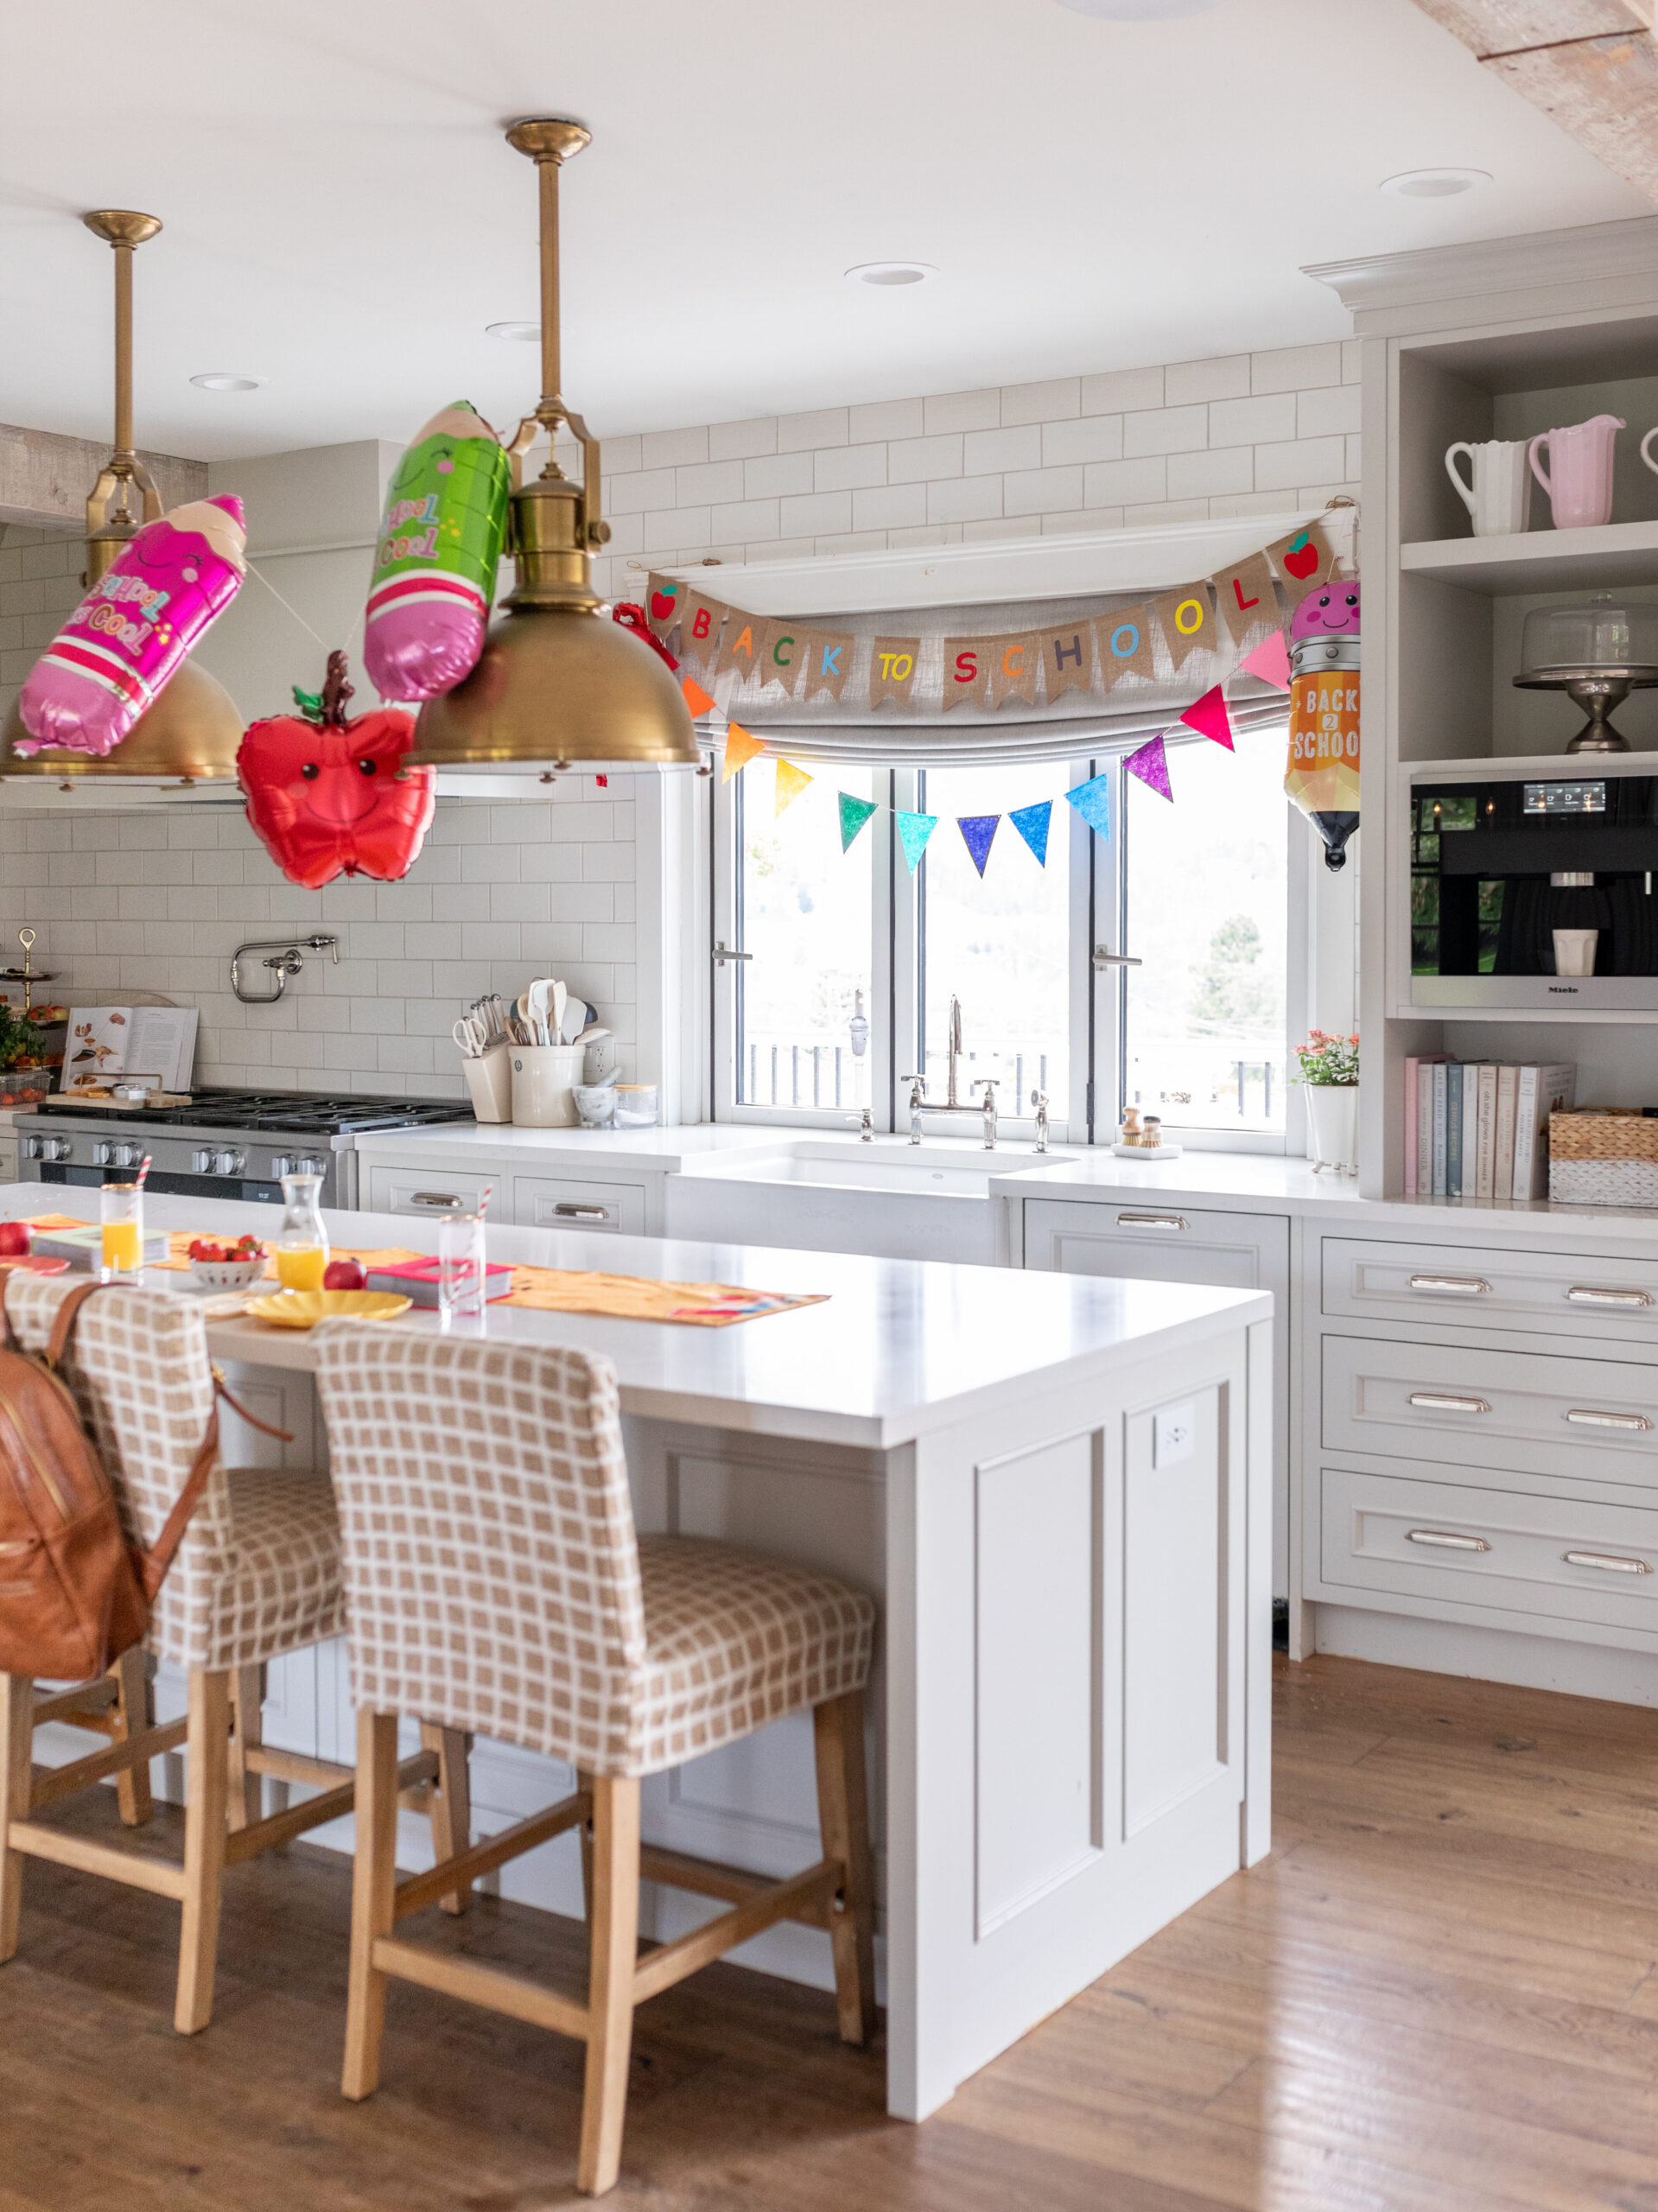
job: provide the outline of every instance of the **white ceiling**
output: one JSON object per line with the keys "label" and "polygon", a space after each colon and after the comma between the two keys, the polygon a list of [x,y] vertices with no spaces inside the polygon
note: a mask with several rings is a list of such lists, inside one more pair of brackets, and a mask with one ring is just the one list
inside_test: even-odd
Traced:
{"label": "white ceiling", "polygon": [[[0,421],[104,438],[109,434],[110,257],[76,219],[99,204],[157,213],[167,227],[137,257],[138,438],[149,448],[210,459],[376,435],[402,442],[441,403],[464,393],[499,424],[534,403],[535,349],[486,337],[486,322],[537,314],[534,171],[499,135],[519,114],[574,113],[596,138],[564,176],[565,392],[604,435],[1311,341],[1344,334],[1344,311],[1299,265],[1321,259],[1647,213],[1647,202],[1499,84],[1406,0],[1223,0],[1212,12],[1160,24],[1093,20],[1046,0],[149,0],[129,22],[25,0],[0,0]],[[1495,186],[1450,201],[1399,201],[1375,188],[1389,173],[1444,163],[1491,170]],[[939,280],[905,290],[848,286],[846,266],[899,257],[937,264]],[[270,381],[249,397],[197,391],[192,372],[251,370]]]}

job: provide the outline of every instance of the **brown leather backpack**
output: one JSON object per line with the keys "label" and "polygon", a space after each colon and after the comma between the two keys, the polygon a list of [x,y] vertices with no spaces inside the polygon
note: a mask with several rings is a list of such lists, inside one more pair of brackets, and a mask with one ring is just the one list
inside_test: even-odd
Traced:
{"label": "brown leather backpack", "polygon": [[219,1445],[217,1395],[226,1394],[215,1374],[215,1405],[187,1478],[155,1546],[147,1553],[128,1544],[120,1523],[115,1495],[95,1444],[84,1429],[76,1402],[60,1371],[76,1321],[88,1298],[108,1286],[91,1281],[70,1292],[57,1311],[48,1349],[38,1357],[22,1351],[0,1296],[0,1674],[80,1681],[99,1675],[148,1631],[150,1609],[213,1468]]}

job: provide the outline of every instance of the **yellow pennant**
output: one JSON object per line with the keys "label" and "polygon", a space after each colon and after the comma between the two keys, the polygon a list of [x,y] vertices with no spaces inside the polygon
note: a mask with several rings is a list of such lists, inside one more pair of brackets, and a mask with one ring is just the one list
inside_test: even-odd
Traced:
{"label": "yellow pennant", "polygon": [[779,816],[813,780],[812,777],[791,762],[780,757],[777,762],[774,816]]}
{"label": "yellow pennant", "polygon": [[765,749],[765,741],[754,736],[734,721],[728,724],[721,773],[721,783],[727,782],[750,761]]}

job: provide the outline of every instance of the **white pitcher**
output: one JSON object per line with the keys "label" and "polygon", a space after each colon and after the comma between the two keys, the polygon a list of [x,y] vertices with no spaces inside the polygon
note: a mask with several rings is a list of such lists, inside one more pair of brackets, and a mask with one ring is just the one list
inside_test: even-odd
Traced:
{"label": "white pitcher", "polygon": [[[1528,528],[1532,483],[1528,441],[1493,441],[1477,444],[1459,442],[1451,446],[1445,455],[1447,472],[1471,518],[1474,535],[1481,537],[1522,533]],[[1472,483],[1466,482],[1457,465],[1458,455],[1468,454]]]}

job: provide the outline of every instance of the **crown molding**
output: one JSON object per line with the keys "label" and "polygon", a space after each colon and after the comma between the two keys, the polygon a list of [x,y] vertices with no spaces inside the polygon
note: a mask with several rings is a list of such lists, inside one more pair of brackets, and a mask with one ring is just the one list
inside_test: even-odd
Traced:
{"label": "crown molding", "polygon": [[1585,305],[1610,304],[1609,291],[1623,305],[1648,294],[1658,306],[1658,214],[1554,231],[1306,265],[1302,273],[1332,288],[1354,314],[1359,335],[1375,334],[1381,321],[1392,329],[1419,320],[1409,310],[1462,306],[1471,297],[1549,294],[1551,312],[1560,312],[1561,299],[1581,294]]}

